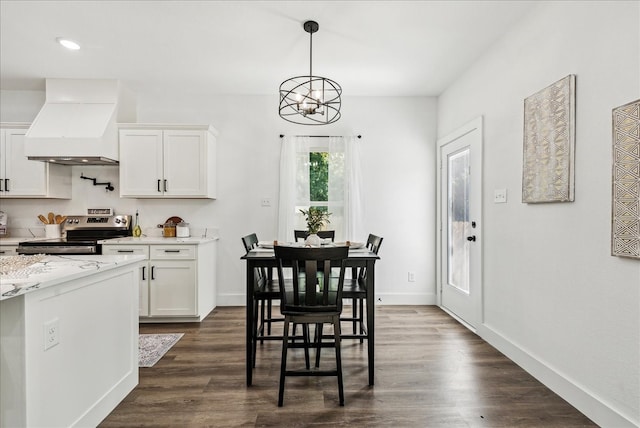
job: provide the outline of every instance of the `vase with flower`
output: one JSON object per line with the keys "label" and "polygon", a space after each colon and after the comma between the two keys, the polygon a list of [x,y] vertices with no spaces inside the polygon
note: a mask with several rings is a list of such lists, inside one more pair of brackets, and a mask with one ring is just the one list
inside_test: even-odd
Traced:
{"label": "vase with flower", "polygon": [[309,234],[305,240],[305,244],[311,246],[320,246],[322,241],[317,234],[326,224],[330,223],[329,217],[333,213],[329,213],[326,209],[322,209],[317,207],[311,207],[307,210],[299,210],[305,217],[307,228]]}

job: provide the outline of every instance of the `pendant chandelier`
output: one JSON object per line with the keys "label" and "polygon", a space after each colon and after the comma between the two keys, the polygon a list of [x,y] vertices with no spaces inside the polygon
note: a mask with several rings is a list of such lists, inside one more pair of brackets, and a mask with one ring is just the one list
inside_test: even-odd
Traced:
{"label": "pendant chandelier", "polygon": [[305,21],[303,28],[310,36],[310,46],[309,75],[293,77],[284,81],[280,86],[279,91],[280,95],[279,114],[283,119],[293,123],[305,125],[323,125],[336,122],[340,118],[341,98],[342,89],[338,83],[328,78],[312,75],[312,35],[320,29],[318,23],[314,21]]}

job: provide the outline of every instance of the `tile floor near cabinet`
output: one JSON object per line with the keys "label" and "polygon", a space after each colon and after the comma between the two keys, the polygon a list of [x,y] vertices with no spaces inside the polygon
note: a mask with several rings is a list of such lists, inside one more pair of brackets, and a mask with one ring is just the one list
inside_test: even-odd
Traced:
{"label": "tile floor near cabinet", "polygon": [[[313,377],[287,378],[284,407],[277,407],[281,343],[277,341],[268,341],[258,347],[253,386],[247,388],[245,377],[245,310],[241,307],[216,308],[202,323],[174,324],[141,324],[140,333],[185,332],[184,337],[153,367],[140,369],[140,385],[102,422],[101,427],[151,426],[210,427],[252,426],[295,427],[333,427],[337,426],[368,427],[569,427],[596,426],[591,421],[496,350],[435,306],[377,306],[376,311],[376,353],[375,386],[368,387],[366,345],[346,338],[342,343],[345,407],[338,406],[337,381],[332,377]],[[331,349],[326,349],[321,364],[335,364]],[[302,350],[295,350],[289,361],[302,357]],[[345,322],[342,329],[351,328]]]}

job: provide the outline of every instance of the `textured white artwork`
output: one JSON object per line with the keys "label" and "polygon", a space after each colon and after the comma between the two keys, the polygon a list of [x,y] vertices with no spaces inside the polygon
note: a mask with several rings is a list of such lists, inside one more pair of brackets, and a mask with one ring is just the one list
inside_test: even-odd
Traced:
{"label": "textured white artwork", "polygon": [[574,201],[574,160],[575,138],[575,75],[569,75],[534,94],[524,100],[523,180],[522,199],[523,203],[557,202]]}
{"label": "textured white artwork", "polygon": [[640,99],[614,109],[612,114],[613,128],[612,208],[612,255],[629,257],[640,258]]}

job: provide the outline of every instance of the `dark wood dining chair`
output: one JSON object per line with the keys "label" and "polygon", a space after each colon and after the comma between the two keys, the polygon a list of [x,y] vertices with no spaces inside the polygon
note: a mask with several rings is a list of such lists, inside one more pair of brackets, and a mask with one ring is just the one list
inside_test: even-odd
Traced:
{"label": "dark wood dining chair", "polygon": [[[285,382],[286,376],[337,376],[339,393],[339,405],[344,406],[344,398],[340,341],[340,318],[342,310],[342,296],[348,247],[313,248],[276,246],[275,249],[281,298],[280,303],[280,311],[285,318],[283,334],[278,406],[283,406]],[[336,370],[319,370],[319,358],[316,358],[316,368],[310,369],[308,362],[308,351],[311,343],[306,339],[303,343],[290,341],[289,328],[291,323],[302,324],[306,335],[310,324],[317,325],[328,323],[333,325],[333,336],[331,341],[325,342],[321,333],[316,338],[314,346],[318,355],[322,347],[335,347]],[[287,370],[288,348],[305,348],[306,370]],[[339,277],[331,277],[331,265],[340,267]],[[293,278],[290,284],[285,281],[285,277]],[[291,275],[285,275],[285,270],[291,270]]]}
{"label": "dark wood dining chair", "polygon": [[[255,272],[254,297],[254,303],[253,350],[253,359],[252,363],[255,368],[256,350],[258,339],[262,344],[265,339],[270,340],[280,340],[281,336],[271,337],[272,322],[283,322],[285,318],[272,316],[272,301],[280,299],[279,285],[277,281],[273,281],[271,272],[267,272],[265,268],[256,268]],[[243,244],[247,253],[258,246],[257,234],[253,233],[242,238]],[[258,319],[258,310],[260,310],[260,316]]]}
{"label": "dark wood dining chair", "polygon": [[[353,335],[343,335],[342,338],[359,338],[361,343],[366,335],[365,316],[366,310],[369,310],[365,304],[367,294],[366,285],[366,268],[362,267],[358,268],[353,267],[350,279],[345,280],[343,295],[344,299],[351,299],[352,303],[352,317],[342,317],[341,321],[351,322]],[[366,244],[367,248],[374,253],[378,254],[383,238],[372,234],[369,234]]]}
{"label": "dark wood dining chair", "polygon": [[[317,234],[321,239],[331,239],[332,243],[335,239],[335,230],[324,230],[322,231],[318,231]],[[300,239],[304,240],[308,237],[309,233],[307,230],[294,230],[294,239],[296,243]]]}

